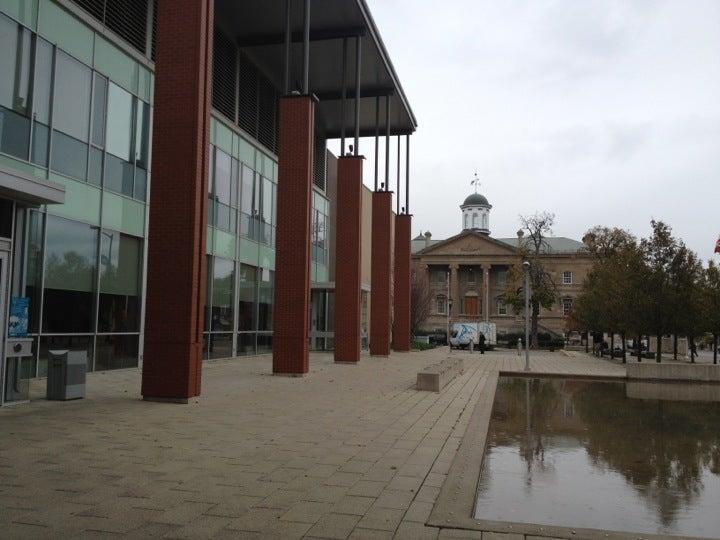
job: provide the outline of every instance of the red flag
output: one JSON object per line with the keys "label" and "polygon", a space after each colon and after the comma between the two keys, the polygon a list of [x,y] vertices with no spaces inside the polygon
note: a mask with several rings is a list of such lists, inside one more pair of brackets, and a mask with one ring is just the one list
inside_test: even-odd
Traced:
{"label": "red flag", "polygon": [[720,236],[719,236],[715,246],[714,253],[720,253]]}

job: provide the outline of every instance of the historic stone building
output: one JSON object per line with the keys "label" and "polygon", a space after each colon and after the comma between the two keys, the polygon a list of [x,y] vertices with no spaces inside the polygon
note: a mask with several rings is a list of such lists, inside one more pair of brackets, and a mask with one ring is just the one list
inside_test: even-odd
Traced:
{"label": "historic stone building", "polygon": [[[493,207],[483,195],[475,193],[467,197],[460,207],[462,216],[462,232],[445,240],[433,240],[429,231],[412,239],[413,279],[418,280],[422,275],[426,276],[433,298],[432,313],[424,325],[426,330],[446,331],[448,320],[452,322],[488,321],[496,323],[499,336],[507,333],[524,331],[522,313],[516,314],[511,306],[505,303],[504,296],[508,269],[521,262],[518,251],[518,237],[497,238],[490,235],[490,211]],[[582,242],[564,237],[548,237],[543,262],[553,276],[558,290],[558,299],[551,310],[540,309],[539,330],[562,336],[566,329],[566,319],[578,294],[591,262]]]}

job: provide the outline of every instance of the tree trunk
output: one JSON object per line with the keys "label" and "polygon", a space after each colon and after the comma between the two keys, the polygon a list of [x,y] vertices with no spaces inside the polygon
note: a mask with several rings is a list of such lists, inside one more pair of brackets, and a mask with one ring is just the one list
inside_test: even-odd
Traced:
{"label": "tree trunk", "polygon": [[627,363],[626,352],[626,336],[624,332],[621,333],[622,345],[622,360],[623,364]]}
{"label": "tree trunk", "polygon": [[677,334],[673,334],[673,358],[676,362],[677,361],[678,343],[678,339]]}
{"label": "tree trunk", "polygon": [[614,359],[614,331],[611,331],[610,334],[610,358],[613,359]]}
{"label": "tree trunk", "polygon": [[637,355],[638,363],[642,363],[642,343],[641,345],[642,339],[642,335],[638,333],[637,350]]}
{"label": "tree trunk", "polygon": [[586,332],[585,343],[585,351],[587,355],[589,351],[589,346],[590,332],[588,331]]}
{"label": "tree trunk", "polygon": [[656,333],[657,342],[656,345],[656,361],[657,363],[661,363],[662,350],[662,336],[660,333]]}
{"label": "tree trunk", "polygon": [[714,347],[713,356],[713,364],[717,364],[718,362],[718,336],[715,332],[713,335],[713,343]]}
{"label": "tree trunk", "polygon": [[538,320],[540,307],[538,302],[532,302],[531,305],[532,312],[531,315],[531,348],[536,349],[538,348]]}

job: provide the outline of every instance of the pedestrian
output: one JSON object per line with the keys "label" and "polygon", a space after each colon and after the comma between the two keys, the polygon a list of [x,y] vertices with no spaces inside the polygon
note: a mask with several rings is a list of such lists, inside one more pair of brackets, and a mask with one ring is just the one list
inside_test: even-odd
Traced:
{"label": "pedestrian", "polygon": [[691,362],[695,363],[694,362],[697,355],[697,349],[696,344],[694,340],[692,340],[691,343],[690,347],[691,357]]}
{"label": "pedestrian", "polygon": [[479,345],[480,353],[484,355],[485,349],[485,345],[486,339],[483,333],[479,333]]}

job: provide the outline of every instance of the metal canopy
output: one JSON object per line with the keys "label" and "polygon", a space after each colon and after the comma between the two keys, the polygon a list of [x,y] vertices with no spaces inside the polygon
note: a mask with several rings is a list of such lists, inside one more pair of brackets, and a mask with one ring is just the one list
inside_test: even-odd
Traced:
{"label": "metal canopy", "polygon": [[[391,135],[410,134],[416,129],[417,123],[367,5],[365,0],[311,0],[309,87],[311,93],[318,96],[317,117],[318,134],[331,139],[340,137],[341,131],[342,61],[343,41],[347,39],[345,129],[346,136],[352,136],[354,129],[354,85],[356,36],[361,36],[361,65],[360,136],[374,136],[376,127],[376,100],[380,107],[380,133],[385,134],[385,95],[390,99],[390,131]],[[284,66],[285,0],[216,0],[215,11],[216,23],[229,35],[234,37],[243,51],[273,83],[278,88],[282,88]],[[303,0],[291,0],[291,25],[292,37],[290,61],[290,90],[299,90],[302,86],[302,56]]]}

